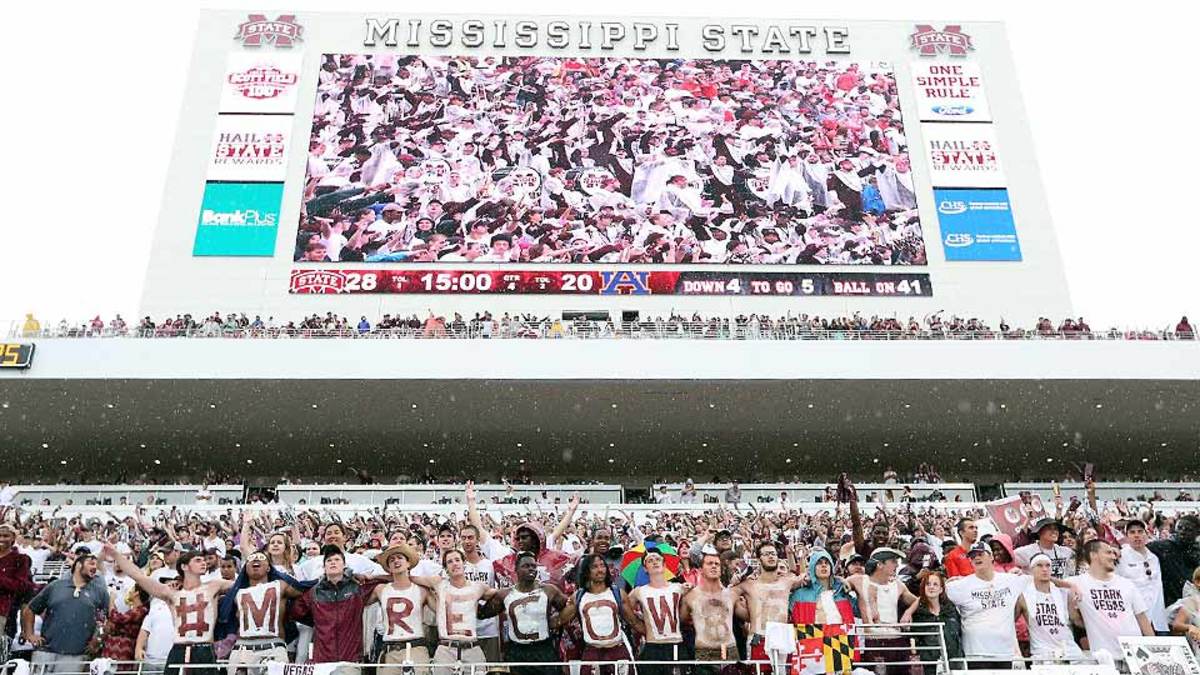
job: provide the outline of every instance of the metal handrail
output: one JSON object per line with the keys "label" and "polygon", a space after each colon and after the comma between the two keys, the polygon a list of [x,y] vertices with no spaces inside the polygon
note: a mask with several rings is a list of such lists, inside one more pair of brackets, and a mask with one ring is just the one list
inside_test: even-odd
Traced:
{"label": "metal handrail", "polygon": [[[753,666],[765,666],[773,669],[787,662],[791,655],[773,652],[768,660],[737,658],[737,650],[733,648],[719,660],[678,659],[674,660],[643,660],[639,659],[611,661],[595,660],[550,661],[544,662],[508,661],[463,663],[460,659],[450,663],[414,663],[410,659],[400,663],[362,662],[337,662],[339,666],[358,668],[392,667],[406,669],[416,667],[434,673],[439,671],[465,675],[473,675],[498,669],[507,670],[516,667],[549,667],[572,668],[581,666],[602,667],[650,665],[679,667],[700,666],[725,666],[741,663]],[[871,665],[902,666],[937,665],[942,672],[949,670],[950,665],[941,623],[877,624],[856,623],[846,626],[847,634],[857,639],[854,649],[861,654],[877,651],[895,651],[894,647],[868,644],[873,629],[889,629],[909,638],[929,636],[937,639],[937,645],[916,646],[915,640],[910,640],[909,659],[904,661],[876,661]],[[52,666],[54,675],[92,675],[90,665],[93,659],[81,659],[77,661],[56,661]],[[110,664],[116,673],[145,673],[144,666],[151,666],[157,673],[163,664],[159,661],[111,660]],[[187,664],[186,670],[228,669],[228,659],[220,659],[214,664]],[[256,664],[243,664],[247,671],[265,674],[269,661]],[[15,665],[13,661],[0,664],[0,675],[10,675]],[[44,675],[45,666],[33,663],[30,668],[30,675]],[[934,658],[924,659],[920,657],[920,651],[936,650],[937,654]]]}
{"label": "metal handrail", "polygon": [[79,326],[25,331],[18,322],[11,322],[7,337],[31,339],[135,338],[142,339],[184,338],[211,339],[597,339],[680,339],[801,341],[806,340],[870,340],[874,341],[919,340],[992,341],[1024,340],[1035,341],[1194,341],[1195,333],[1178,334],[1170,330],[1115,329],[1088,333],[1015,329],[1004,331],[987,329],[959,330],[877,330],[850,328],[817,328],[784,322],[758,326],[719,322],[669,321],[649,321],[606,323],[590,322],[541,322],[513,321],[488,329],[475,322],[435,327],[372,329],[364,331],[353,328],[302,328],[207,325],[181,330],[159,327],[144,330],[134,325],[119,331],[109,327],[94,330]]}
{"label": "metal handrail", "polygon": [[[896,651],[896,647],[888,645],[880,646],[869,644],[871,629],[891,629],[910,639],[908,646],[909,659],[904,661],[867,662],[861,657],[854,662],[860,665],[907,666],[937,665],[939,672],[958,671],[965,665],[962,661],[986,658],[978,655],[952,659],[948,656],[941,623],[852,624],[848,634],[858,639],[853,649],[861,654],[877,651]],[[508,661],[468,663],[461,662],[416,664],[410,661],[387,664],[383,667],[427,669],[431,672],[446,671],[459,675],[473,675],[499,668],[505,670],[515,667],[548,667],[571,668],[582,666],[599,667],[623,667],[642,665],[677,666],[724,666],[738,663],[776,668],[791,659],[789,654],[772,653],[772,658],[766,660],[727,658],[718,661],[686,660],[622,660],[614,661],[582,660],[539,662]],[[110,662],[116,673],[161,672],[162,661],[114,661]],[[59,661],[54,664],[55,675],[90,675],[91,658],[74,661]],[[213,664],[187,664],[186,670],[228,669],[228,660],[223,659]],[[1079,659],[1062,659],[1061,662],[1076,665],[1097,663],[1097,659],[1085,650]],[[1045,661],[1031,657],[1024,657],[1014,652],[1013,656],[1000,659],[988,655],[986,659],[1030,663]],[[381,667],[381,662],[340,662],[336,665],[356,668]],[[937,645],[917,645],[912,637],[932,636],[937,638]],[[15,662],[0,663],[0,675],[10,675],[16,668]],[[244,665],[247,671],[266,672],[268,662]],[[30,675],[44,675],[39,664],[31,664]],[[921,652],[938,651],[934,658],[921,658]]]}

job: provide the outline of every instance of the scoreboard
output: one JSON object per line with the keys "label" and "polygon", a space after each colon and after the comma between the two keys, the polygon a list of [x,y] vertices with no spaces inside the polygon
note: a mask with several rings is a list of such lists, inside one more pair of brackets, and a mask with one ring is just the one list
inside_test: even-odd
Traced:
{"label": "scoreboard", "polygon": [[427,307],[478,309],[486,302],[518,311],[551,312],[564,306],[678,311],[737,310],[737,302],[753,302],[757,311],[806,309],[920,314],[941,309],[985,317],[1066,314],[1072,309],[1002,23],[987,22],[845,21],[792,18],[715,19],[524,16],[463,17],[396,12],[310,13],[204,11],[141,305],[145,313],[207,312],[217,307],[290,317],[328,311],[352,313],[420,311]]}
{"label": "scoreboard", "polygon": [[311,294],[401,293],[418,294],[487,294],[646,295],[741,296],[933,296],[928,274],[784,273],[749,273],[649,271],[628,270],[600,271],[408,270],[365,271],[353,269],[322,269],[292,272],[291,287],[292,293]]}

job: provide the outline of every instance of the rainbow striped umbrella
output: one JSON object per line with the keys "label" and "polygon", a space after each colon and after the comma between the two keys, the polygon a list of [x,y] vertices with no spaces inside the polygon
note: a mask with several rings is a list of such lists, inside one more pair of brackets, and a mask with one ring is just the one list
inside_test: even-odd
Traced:
{"label": "rainbow striped umbrella", "polygon": [[649,580],[649,574],[643,569],[642,558],[647,552],[656,551],[664,557],[664,570],[666,579],[671,580],[679,573],[680,556],[674,547],[664,542],[646,541],[631,548],[624,554],[620,563],[620,574],[632,587],[636,587],[647,584]]}

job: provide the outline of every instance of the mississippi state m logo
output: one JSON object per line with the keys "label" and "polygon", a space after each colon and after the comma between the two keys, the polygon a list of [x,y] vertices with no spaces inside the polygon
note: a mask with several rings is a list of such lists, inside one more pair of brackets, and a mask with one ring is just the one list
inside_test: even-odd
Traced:
{"label": "mississippi state m logo", "polygon": [[635,295],[650,294],[648,283],[649,272],[636,272],[623,270],[615,272],[601,272],[601,279],[602,283],[600,293],[602,295]]}
{"label": "mississippi state m logo", "polygon": [[302,41],[303,27],[295,21],[295,15],[288,14],[280,15],[274,20],[268,20],[265,14],[250,14],[247,21],[239,24],[237,34],[233,37],[247,47],[258,47],[266,43],[273,43],[275,47],[290,48],[297,42]]}
{"label": "mississippi state m logo", "polygon": [[963,33],[960,25],[947,25],[940,31],[934,29],[932,25],[917,24],[911,38],[911,48],[917,50],[921,56],[934,56],[941,53],[962,57],[967,55],[968,51],[975,50],[968,34]]}

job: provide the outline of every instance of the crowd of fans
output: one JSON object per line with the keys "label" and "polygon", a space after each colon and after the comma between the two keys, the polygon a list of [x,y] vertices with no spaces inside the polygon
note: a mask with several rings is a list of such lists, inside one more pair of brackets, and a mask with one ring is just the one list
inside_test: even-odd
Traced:
{"label": "crowd of fans", "polygon": [[742,314],[732,317],[703,317],[698,314],[647,317],[632,321],[581,319],[565,320],[558,317],[505,313],[498,316],[484,310],[467,319],[459,311],[443,315],[430,311],[422,318],[414,314],[407,316],[385,314],[373,324],[365,315],[356,322],[332,312],[310,315],[298,321],[281,321],[272,316],[214,312],[203,319],[186,313],[157,320],[147,316],[132,326],[119,314],[106,322],[100,315],[86,322],[72,323],[63,318],[55,327],[45,326],[30,313],[19,330],[24,337],[233,337],[272,338],[309,337],[498,338],[631,337],[737,339],[1063,339],[1193,340],[1197,332],[1185,316],[1167,330],[1132,330],[1112,328],[1096,333],[1083,318],[1066,318],[1056,326],[1049,318],[1040,317],[1030,329],[1012,325],[1003,318],[994,326],[981,319],[931,314],[921,319],[854,315],[833,317],[802,314],[774,317],[764,314]]}
{"label": "crowd of fans", "polygon": [[926,259],[894,73],[888,65],[774,61],[437,57],[391,54],[325,55],[318,86],[295,260],[307,262],[634,263],[924,265]]}
{"label": "crowd of fans", "polygon": [[[559,674],[559,661],[698,661],[697,672],[717,672],[705,663],[764,660],[779,647],[770,626],[789,623],[857,634],[856,665],[885,673],[911,673],[908,661],[920,661],[934,674],[943,643],[952,662],[1005,668],[1018,660],[1076,664],[1086,657],[1120,660],[1119,636],[1177,634],[1200,645],[1200,519],[1195,512],[1163,514],[1148,504],[1097,501],[1092,482],[1086,502],[1056,500],[1048,513],[1027,503],[1020,526],[994,522],[981,511],[909,504],[862,507],[852,483],[839,480],[835,501],[821,512],[718,507],[690,511],[581,508],[577,498],[559,506],[499,507],[477,503],[471,482],[463,488],[464,512],[363,509],[349,516],[320,508],[252,506],[220,512],[137,508],[128,517],[83,518],[37,508],[3,507],[0,513],[0,626],[12,639],[12,653],[54,672],[79,671],[79,660],[143,661],[147,670],[229,661],[229,672],[264,662],[377,662],[382,672],[447,672],[453,663],[520,662],[511,672],[527,675]],[[815,667],[802,638],[792,659],[799,672],[825,672],[819,646]],[[638,668],[664,674],[688,668],[647,664]]]}

